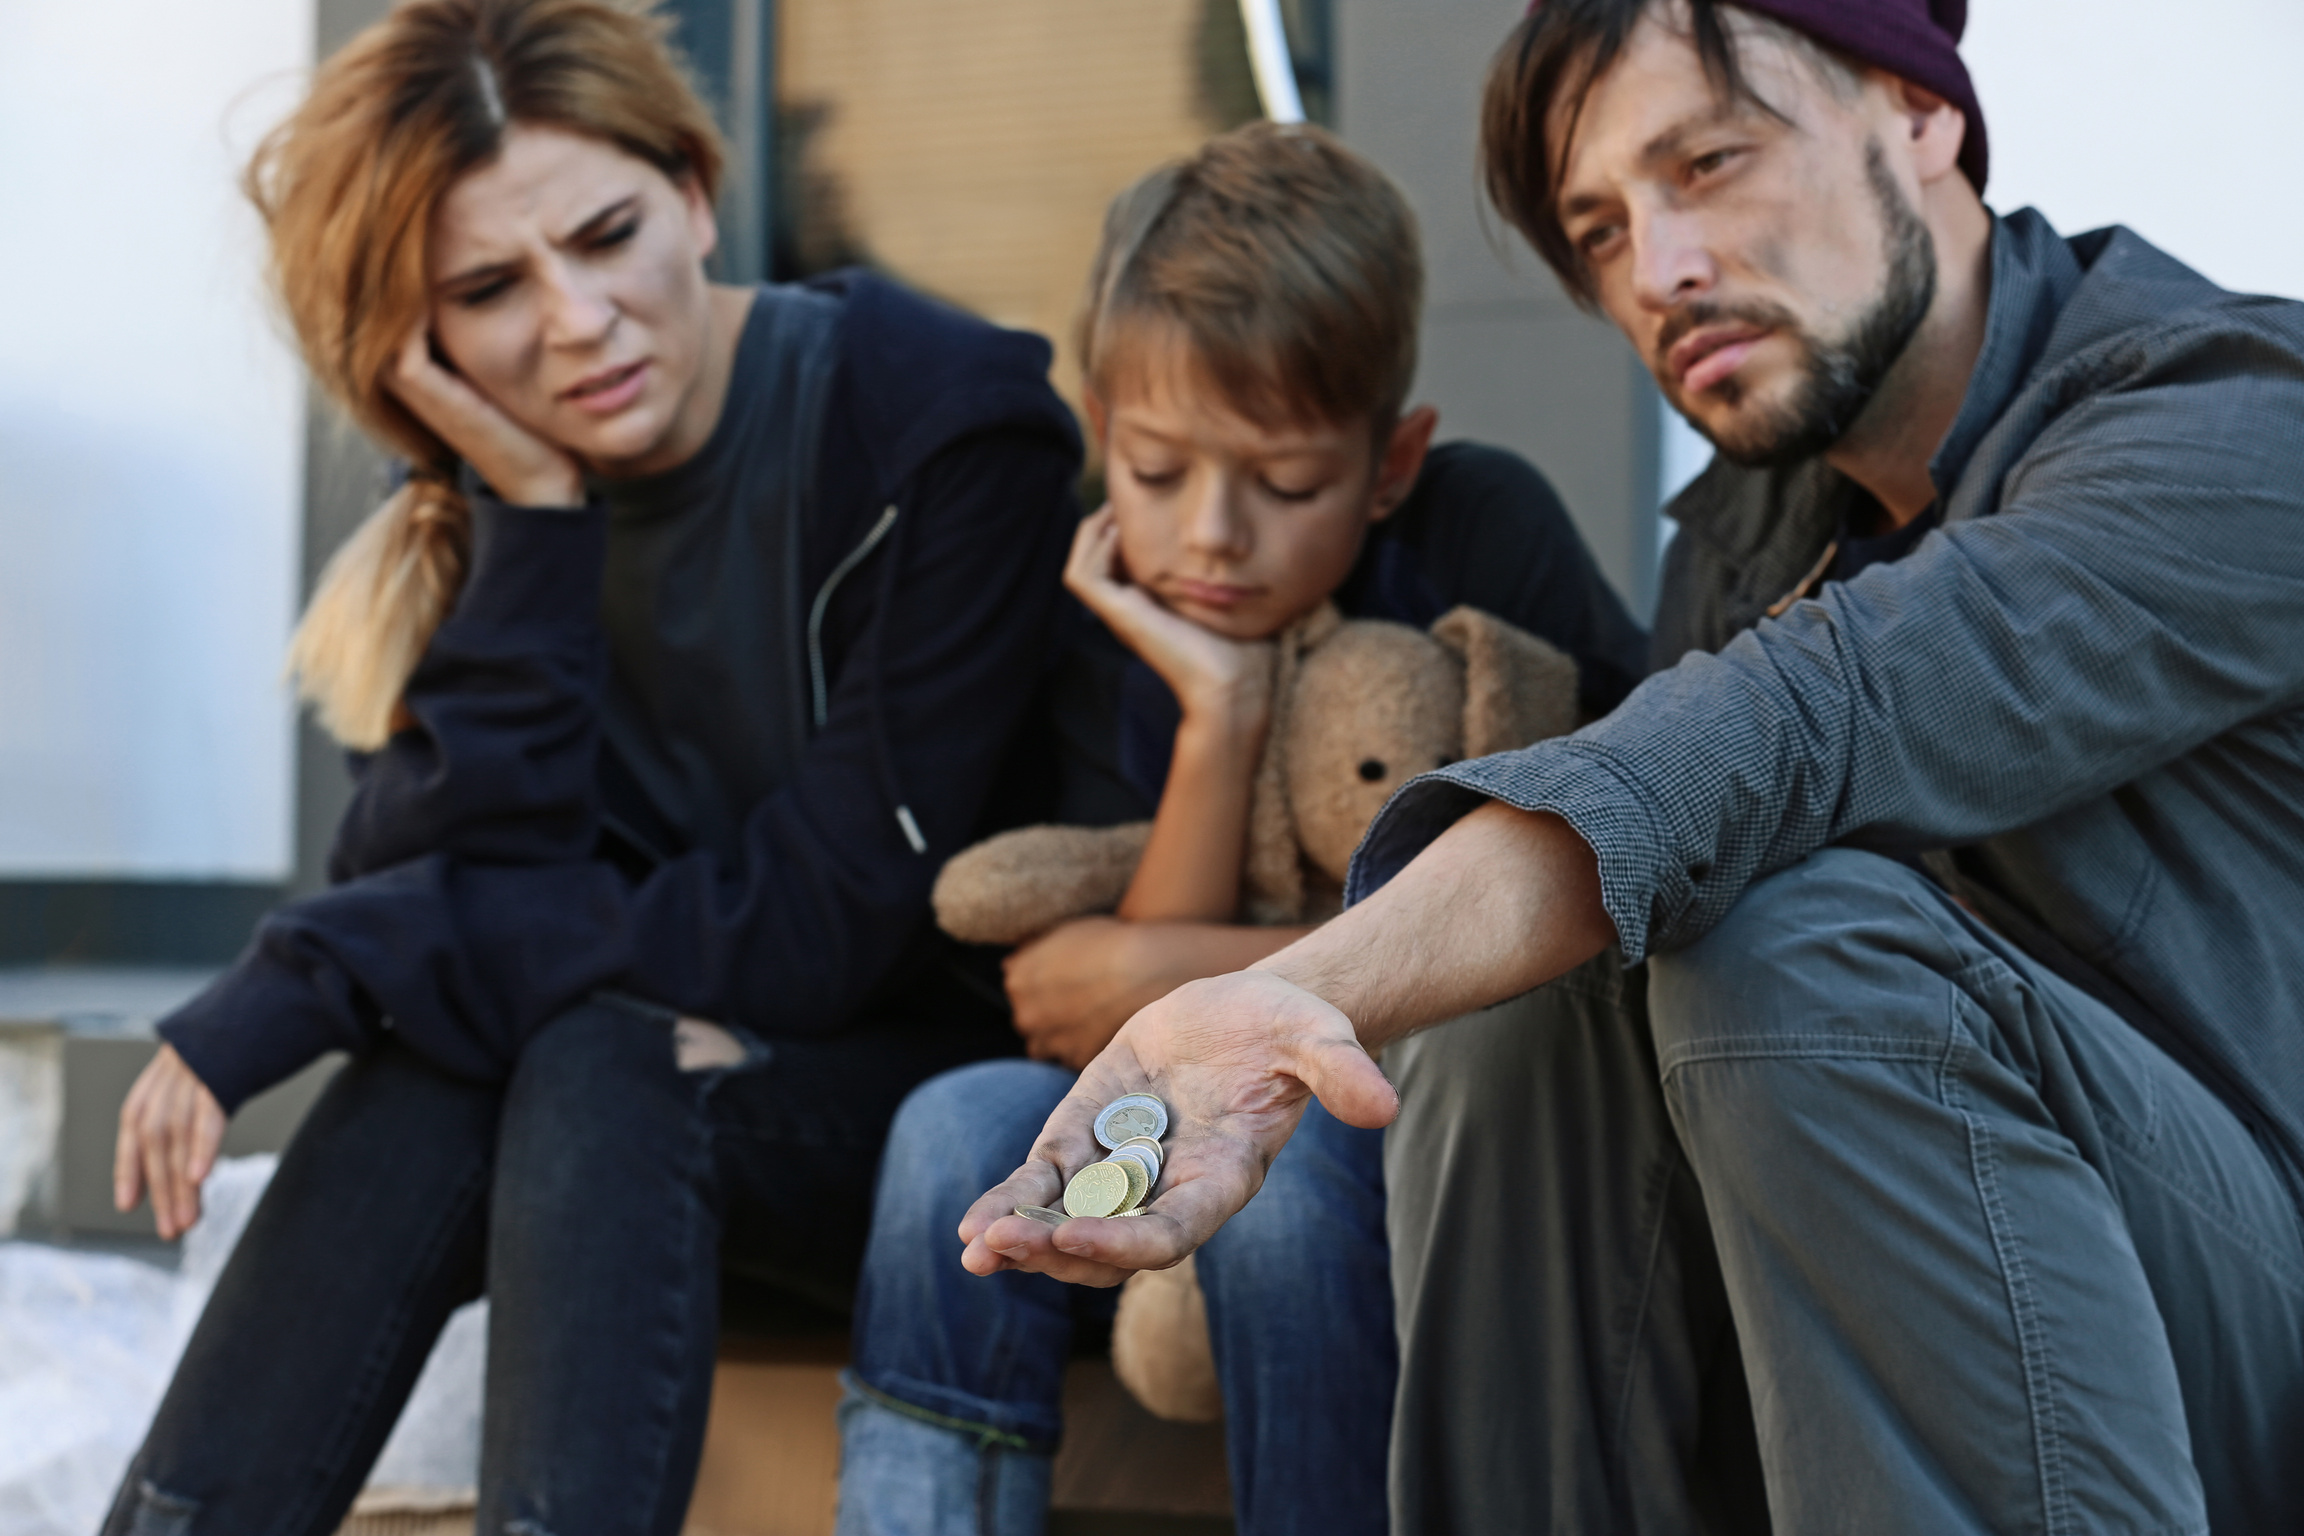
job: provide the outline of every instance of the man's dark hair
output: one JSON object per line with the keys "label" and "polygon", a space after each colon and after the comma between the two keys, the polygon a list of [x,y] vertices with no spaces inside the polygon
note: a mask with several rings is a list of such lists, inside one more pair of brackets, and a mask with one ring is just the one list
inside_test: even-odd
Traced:
{"label": "man's dark hair", "polygon": [[[1731,8],[1721,0],[1546,0],[1525,17],[1500,48],[1487,77],[1481,115],[1481,166],[1487,195],[1504,218],[1527,238],[1580,305],[1590,309],[1596,300],[1589,277],[1558,216],[1556,175],[1565,147],[1548,142],[1547,132],[1555,101],[1566,101],[1566,137],[1572,137],[1589,91],[1617,60],[1641,18],[1668,3],[1678,11],[1709,81],[1725,99],[1745,101],[1775,118],[1783,115],[1751,87],[1741,66],[1736,29],[1723,13]],[[1738,21],[1776,36],[1813,59],[1835,86],[1853,82],[1855,66],[1795,30],[1749,11],[1738,11]]]}

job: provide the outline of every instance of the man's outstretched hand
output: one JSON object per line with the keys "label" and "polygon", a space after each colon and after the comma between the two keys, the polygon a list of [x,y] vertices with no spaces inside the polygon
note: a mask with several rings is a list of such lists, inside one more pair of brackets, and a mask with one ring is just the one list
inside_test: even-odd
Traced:
{"label": "man's outstretched hand", "polygon": [[[1268,971],[1249,971],[1188,983],[1135,1014],[1087,1068],[1044,1128],[1026,1164],[972,1206],[960,1225],[965,1267],[979,1275],[1024,1268],[1075,1283],[1114,1286],[1133,1271],[1169,1267],[1185,1258],[1249,1201],[1313,1095],[1345,1123],[1374,1129],[1388,1124],[1398,1112],[1397,1093],[1355,1037],[1352,1022],[1327,1002]],[[1114,1098],[1141,1090],[1161,1096],[1170,1116],[1161,1183],[1143,1217],[1071,1220],[1056,1228],[1012,1213],[1019,1204],[1060,1208],[1065,1184],[1076,1171],[1106,1154],[1092,1133],[1095,1114]]]}
{"label": "man's outstretched hand", "polygon": [[[1528,991],[1595,955],[1616,939],[1591,848],[1564,820],[1491,802],[1458,820],[1380,891],[1248,971],[1188,983],[1136,1013],[1087,1068],[1045,1127],[1026,1164],[972,1207],[961,1223],[965,1267],[980,1275],[1018,1267],[1081,1283],[1115,1285],[1130,1272],[1178,1264],[1248,1202],[1313,1095],[1343,1122],[1369,1129],[1390,1124],[1398,1098],[1368,1053],[1402,1035]],[[1102,1105],[1136,1090],[1159,1094],[1171,1113],[1162,1179],[1145,1216],[1072,1220],[1054,1227],[1012,1214],[1019,1204],[1058,1208],[1068,1177],[1104,1154],[1091,1129]]]}

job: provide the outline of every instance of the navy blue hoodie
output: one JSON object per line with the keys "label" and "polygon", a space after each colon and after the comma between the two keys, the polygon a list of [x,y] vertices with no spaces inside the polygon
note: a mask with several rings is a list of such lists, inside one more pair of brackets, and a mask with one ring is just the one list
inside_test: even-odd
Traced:
{"label": "navy blue hoodie", "polygon": [[330,863],[334,887],[269,915],[236,965],[160,1030],[228,1110],[328,1050],[367,1048],[389,1030],[443,1069],[481,1081],[501,1079],[533,1029],[603,987],[766,1034],[824,1032],[865,1017],[941,1018],[971,996],[928,918],[928,890],[943,858],[1032,809],[1001,804],[1010,756],[1049,658],[1080,449],[1073,418],[1045,382],[1049,348],[1039,338],[999,330],[862,273],[814,284],[844,304],[801,557],[820,632],[825,709],[795,773],[749,811],[733,849],[666,847],[603,767],[605,509],[530,509],[477,498],[470,575],[405,693],[416,724],[353,765],[359,784]]}

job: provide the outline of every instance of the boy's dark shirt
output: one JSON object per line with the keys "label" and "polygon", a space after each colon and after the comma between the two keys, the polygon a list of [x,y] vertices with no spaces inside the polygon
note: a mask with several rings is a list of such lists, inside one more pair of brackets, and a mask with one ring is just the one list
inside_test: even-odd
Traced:
{"label": "boy's dark shirt", "polygon": [[[1484,610],[1552,643],[1578,661],[1583,712],[1596,716],[1614,708],[1644,674],[1649,642],[1600,573],[1555,491],[1534,467],[1513,453],[1468,441],[1434,446],[1410,497],[1372,532],[1334,599],[1345,617],[1389,619],[1422,628],[1460,603]],[[1102,625],[1078,609],[1080,634],[1056,679],[1054,697],[1060,780],[1058,821],[1078,825],[1106,825],[1152,817],[1165,782],[1181,711],[1167,685]]]}

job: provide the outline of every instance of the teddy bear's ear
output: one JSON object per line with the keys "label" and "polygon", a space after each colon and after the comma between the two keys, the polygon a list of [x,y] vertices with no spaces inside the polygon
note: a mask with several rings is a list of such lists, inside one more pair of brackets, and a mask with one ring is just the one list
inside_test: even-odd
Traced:
{"label": "teddy bear's ear", "polygon": [[1573,660],[1546,642],[1481,610],[1459,605],[1432,625],[1433,636],[1463,659],[1466,675],[1464,754],[1470,758],[1518,748],[1573,730],[1578,722],[1578,671]]}

